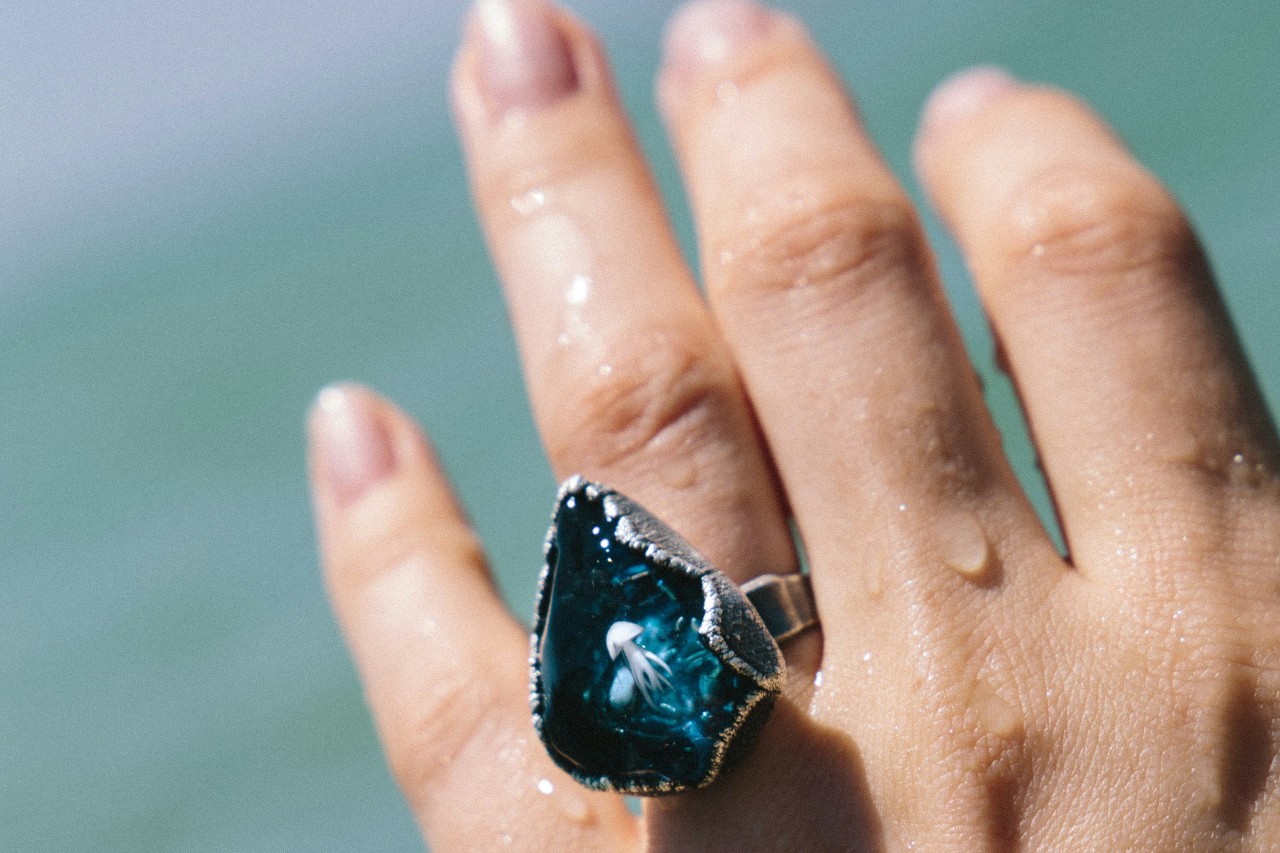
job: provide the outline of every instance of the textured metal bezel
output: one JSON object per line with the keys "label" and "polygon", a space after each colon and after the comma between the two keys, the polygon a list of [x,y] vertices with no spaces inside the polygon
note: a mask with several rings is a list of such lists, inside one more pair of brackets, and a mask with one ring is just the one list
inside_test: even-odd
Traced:
{"label": "textured metal bezel", "polygon": [[[643,796],[661,795],[706,787],[718,777],[739,735],[753,736],[786,683],[784,656],[758,613],[740,589],[671,528],[635,502],[613,490],[574,475],[559,487],[550,527],[544,542],[544,561],[538,580],[533,626],[530,638],[530,702],[534,727],[552,759],[581,784],[589,788]],[[544,629],[550,597],[548,586],[551,570],[548,559],[557,534],[555,517],[562,503],[573,494],[603,502],[606,519],[618,522],[615,534],[618,540],[654,563],[699,580],[703,591],[703,617],[699,630],[716,657],[757,686],[736,709],[732,723],[714,740],[708,773],[690,786],[667,783],[649,786],[632,779],[616,779],[608,775],[592,775],[564,760],[546,742],[543,727],[544,714],[539,639]],[[729,628],[739,650],[732,648],[724,636]]]}

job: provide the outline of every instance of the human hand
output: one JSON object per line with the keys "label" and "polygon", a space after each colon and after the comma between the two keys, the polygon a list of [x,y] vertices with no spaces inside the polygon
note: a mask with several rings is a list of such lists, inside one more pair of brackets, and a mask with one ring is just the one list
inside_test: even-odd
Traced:
{"label": "human hand", "polygon": [[351,386],[324,391],[312,419],[313,475],[327,578],[392,767],[434,850],[1273,850],[1280,842],[1280,584],[1276,438],[1191,231],[1175,202],[1085,107],[1067,95],[984,71],[956,78],[934,95],[925,112],[915,157],[927,192],[964,250],[1025,407],[1070,548],[1069,563],[1057,553],[1006,463],[908,199],[870,144],[835,77],[795,21],[743,3],[714,1],[684,9],[672,29],[658,89],[696,217],[707,300],[684,265],[610,82],[600,47],[580,23],[533,0],[485,0],[473,18],[455,70],[454,97],[479,211],[506,289],[535,414],[554,468],[614,485],[661,516],[736,581],[797,567],[786,519],[793,517],[806,546],[822,627],[785,644],[791,683],[752,754],[705,790],[650,801],[634,819],[617,796],[583,792],[546,757],[528,721],[525,630],[500,604],[477,544],[419,432],[389,403]]}

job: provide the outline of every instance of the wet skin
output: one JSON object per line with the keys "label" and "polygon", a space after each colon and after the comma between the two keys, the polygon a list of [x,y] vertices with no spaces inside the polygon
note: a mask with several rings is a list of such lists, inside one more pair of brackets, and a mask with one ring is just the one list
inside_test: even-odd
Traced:
{"label": "wet skin", "polygon": [[1011,473],[934,271],[914,209],[866,136],[842,86],[796,20],[746,3],[712,0],[681,9],[670,28],[657,90],[696,219],[705,294],[684,264],[614,91],[600,46],[583,23],[537,0],[484,0],[471,15],[454,73],[454,101],[478,211],[508,299],[532,404],[554,470],[610,484],[658,514],[736,581],[796,567],[788,520],[804,538],[822,627],[785,644],[791,682],[751,756],[707,790],[650,801],[637,819],[616,796],[582,791],[548,759],[529,726],[526,631],[496,596],[479,547],[422,435],[400,411],[368,390],[344,385],[322,391],[311,419],[313,484],[327,580],[394,772],[433,850],[1267,851],[1280,842],[1280,487],[1276,436],[1194,236],[1177,204],[1088,108],[1066,93],[978,69],[943,83],[925,108],[914,156],[923,185],[965,254],[1026,412],[1062,524],[1070,558],[1059,555]]}

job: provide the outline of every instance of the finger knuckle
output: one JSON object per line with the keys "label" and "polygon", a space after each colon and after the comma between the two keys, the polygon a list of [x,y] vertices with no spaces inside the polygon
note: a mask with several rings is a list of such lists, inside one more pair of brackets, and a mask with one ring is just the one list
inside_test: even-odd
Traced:
{"label": "finger knuckle", "polygon": [[1010,266],[1031,273],[1024,280],[1035,281],[1047,275],[1060,279],[1123,280],[1129,275],[1183,262],[1196,251],[1196,241],[1176,202],[1154,179],[1131,168],[1060,166],[1039,172],[1014,189],[994,231],[1004,244],[1003,255]]}
{"label": "finger knuckle", "polygon": [[561,465],[593,469],[614,469],[661,451],[661,447],[680,448],[707,430],[728,411],[737,385],[724,359],[688,337],[665,329],[633,335],[616,343],[604,357],[592,364],[565,361],[558,385],[572,390],[555,410],[547,431],[548,452]]}
{"label": "finger knuckle", "polygon": [[772,188],[740,214],[721,250],[723,290],[752,294],[804,291],[824,293],[834,289],[857,292],[904,269],[917,267],[923,255],[923,242],[918,221],[907,197],[898,190],[871,192],[848,186],[848,182],[816,176],[800,181],[793,187]]}

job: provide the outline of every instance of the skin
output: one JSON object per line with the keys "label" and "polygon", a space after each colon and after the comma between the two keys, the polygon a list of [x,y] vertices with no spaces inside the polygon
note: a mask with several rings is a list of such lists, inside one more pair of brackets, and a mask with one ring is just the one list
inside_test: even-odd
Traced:
{"label": "skin", "polygon": [[793,518],[807,548],[822,627],[785,645],[792,682],[753,754],[708,790],[649,801],[638,819],[615,796],[582,791],[544,755],[527,718],[527,631],[499,602],[478,544],[426,442],[408,417],[370,391],[349,385],[324,391],[311,420],[313,484],[327,580],[392,768],[433,850],[1264,851],[1280,843],[1280,487],[1276,438],[1193,234],[1175,202],[1086,106],[1064,92],[996,77],[942,89],[927,109],[915,152],[922,184],[964,251],[1028,416],[1069,546],[1069,559],[1058,554],[1011,473],[937,280],[915,211],[865,133],[840,83],[797,21],[753,7],[750,34],[701,52],[682,40],[720,2],[684,10],[674,27],[657,89],[697,222],[705,297],[684,264],[592,33],[562,11],[520,0],[521,15],[544,16],[543,47],[567,52],[529,88],[473,20],[457,61],[452,89],[478,212],[506,291],[534,412],[554,470],[611,484],[660,515],[736,580],[796,566],[786,521]]}

